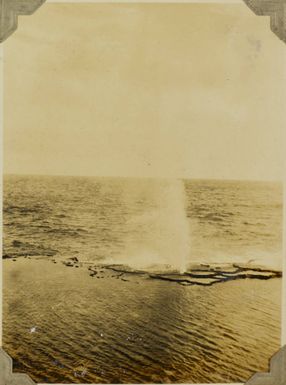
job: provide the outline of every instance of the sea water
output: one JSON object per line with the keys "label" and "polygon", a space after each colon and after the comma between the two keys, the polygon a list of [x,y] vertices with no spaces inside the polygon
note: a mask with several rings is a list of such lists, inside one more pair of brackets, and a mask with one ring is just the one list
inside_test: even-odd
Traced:
{"label": "sea water", "polygon": [[260,264],[278,268],[282,267],[282,185],[278,183],[233,181],[152,179],[40,176],[6,176],[4,183],[4,256],[48,256],[77,257],[83,260],[105,263],[124,263],[136,267],[150,268],[155,265],[170,266],[183,272],[189,263],[230,263],[239,262]]}

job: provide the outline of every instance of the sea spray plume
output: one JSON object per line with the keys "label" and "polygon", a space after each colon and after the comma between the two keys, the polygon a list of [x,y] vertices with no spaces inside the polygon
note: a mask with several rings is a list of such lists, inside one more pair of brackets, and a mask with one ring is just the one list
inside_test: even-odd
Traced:
{"label": "sea spray plume", "polygon": [[182,273],[186,270],[186,265],[190,255],[190,231],[185,209],[186,199],[184,182],[182,180],[170,179],[164,179],[160,180],[143,180],[139,182],[132,192],[128,191],[128,201],[132,194],[132,200],[140,202],[140,206],[126,224],[126,236],[124,240],[124,247],[122,253],[116,260],[117,263],[124,263],[134,268],[149,269],[169,269],[176,270]]}

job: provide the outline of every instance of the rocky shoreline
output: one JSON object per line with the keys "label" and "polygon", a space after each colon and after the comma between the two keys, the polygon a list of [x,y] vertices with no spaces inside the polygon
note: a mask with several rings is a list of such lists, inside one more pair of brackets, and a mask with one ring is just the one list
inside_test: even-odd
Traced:
{"label": "rocky shoreline", "polygon": [[47,260],[55,264],[60,263],[67,267],[76,268],[86,268],[90,277],[98,279],[110,278],[119,279],[125,282],[138,278],[141,280],[159,280],[171,282],[186,286],[196,285],[207,286],[234,280],[243,279],[254,279],[265,280],[282,277],[281,271],[259,266],[248,264],[203,264],[194,264],[189,266],[186,272],[182,273],[172,270],[170,266],[162,267],[158,266],[148,270],[141,270],[135,269],[123,264],[103,264],[80,260],[76,257],[67,258],[63,259],[54,257],[40,256],[9,257],[3,256],[3,259],[10,259],[16,262],[18,258],[39,259]]}
{"label": "rocky shoreline", "polygon": [[[197,285],[208,286],[233,280],[244,279],[254,279],[265,280],[282,277],[282,272],[277,270],[268,269],[261,266],[255,266],[244,264],[233,264],[217,266],[218,265],[199,264],[190,266],[186,272],[182,273],[178,273],[177,271],[167,270],[160,271],[155,269],[150,271],[133,269],[128,266],[120,264],[97,264],[81,261],[76,257],[59,261],[66,266],[75,268],[84,267],[88,270],[89,276],[96,279],[112,278],[127,282],[136,277],[142,279],[162,280],[171,282],[186,286]],[[56,259],[50,259],[54,263],[58,263]]]}

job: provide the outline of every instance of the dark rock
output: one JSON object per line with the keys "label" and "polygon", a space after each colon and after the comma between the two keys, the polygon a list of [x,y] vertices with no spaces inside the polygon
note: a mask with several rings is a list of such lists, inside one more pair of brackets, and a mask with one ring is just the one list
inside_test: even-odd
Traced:
{"label": "dark rock", "polygon": [[12,242],[12,246],[15,247],[21,247],[23,244],[21,241],[15,240]]}
{"label": "dark rock", "polygon": [[73,263],[69,262],[64,262],[65,266],[72,267],[74,266]]}
{"label": "dark rock", "polygon": [[12,256],[8,254],[5,254],[1,257],[4,259],[9,259],[14,258]]}
{"label": "dark rock", "polygon": [[72,257],[67,259],[70,261],[76,262],[80,262],[79,261],[77,257]]}

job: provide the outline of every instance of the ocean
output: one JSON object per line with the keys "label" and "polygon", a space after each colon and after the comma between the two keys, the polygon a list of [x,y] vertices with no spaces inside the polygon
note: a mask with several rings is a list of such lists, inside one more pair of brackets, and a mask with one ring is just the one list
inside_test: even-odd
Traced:
{"label": "ocean", "polygon": [[282,186],[276,183],[228,181],[74,177],[6,176],[4,182],[3,313],[3,348],[13,358],[14,372],[25,372],[37,383],[223,383],[246,382],[256,371],[268,371],[269,358],[279,349],[281,332],[281,278],[269,274],[282,268]]}
{"label": "ocean", "polygon": [[282,269],[282,185],[278,183],[199,180],[167,180],[120,178],[8,176],[4,182],[4,255],[15,257],[29,255],[76,257],[85,260],[120,263],[125,262],[133,265],[172,264],[176,266],[193,262],[229,263],[254,261],[256,263]]}

